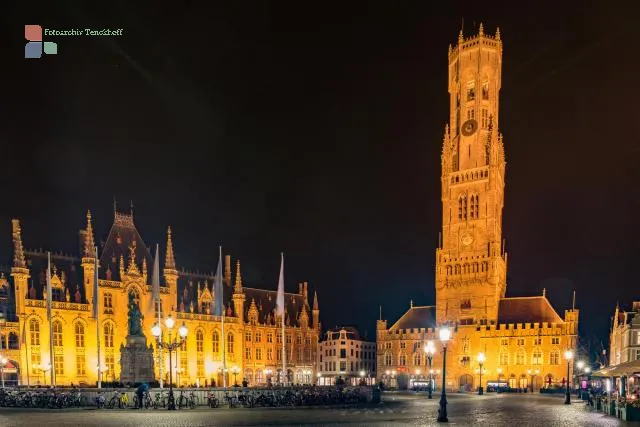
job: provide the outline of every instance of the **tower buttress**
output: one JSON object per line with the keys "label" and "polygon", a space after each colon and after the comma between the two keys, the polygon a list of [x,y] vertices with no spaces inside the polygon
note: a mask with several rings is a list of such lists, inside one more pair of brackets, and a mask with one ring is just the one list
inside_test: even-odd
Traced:
{"label": "tower buttress", "polygon": [[27,295],[28,287],[28,280],[30,276],[26,261],[22,240],[20,223],[18,219],[12,219],[12,233],[14,248],[13,265],[11,271],[11,275],[14,281],[15,293],[16,314],[19,316],[24,315],[24,301]]}
{"label": "tower buttress", "polygon": [[240,264],[240,260],[237,260],[236,267],[236,273],[233,297],[234,310],[240,322],[244,322],[244,308],[245,296],[242,289],[242,282]]}
{"label": "tower buttress", "polygon": [[499,93],[501,85],[502,43],[498,33],[494,36],[486,34],[482,25],[478,35],[467,38],[460,32],[457,45],[448,52],[450,108],[450,120],[443,139],[441,188],[442,194],[442,239],[436,251],[436,319],[438,323],[451,321],[463,324],[492,323],[497,322],[499,301],[506,294],[506,256],[502,236],[502,213],[504,200],[505,164],[502,138],[498,131]]}

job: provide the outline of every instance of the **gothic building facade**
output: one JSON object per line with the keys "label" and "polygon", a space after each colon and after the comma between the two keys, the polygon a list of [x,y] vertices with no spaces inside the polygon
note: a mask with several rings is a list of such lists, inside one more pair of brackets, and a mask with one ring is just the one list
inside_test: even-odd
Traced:
{"label": "gothic building facade", "polygon": [[[394,385],[400,375],[424,380],[429,376],[424,349],[426,341],[433,340],[439,350],[434,359],[433,372],[438,377],[443,362],[437,334],[439,326],[450,325],[454,330],[447,356],[447,386],[453,388],[477,388],[482,368],[482,386],[489,381],[506,383],[515,388],[538,389],[544,385],[564,383],[567,376],[567,364],[563,353],[577,344],[578,309],[567,310],[561,318],[551,305],[544,292],[541,296],[507,297],[507,257],[502,232],[506,163],[503,137],[499,130],[499,97],[502,73],[502,41],[498,30],[494,36],[485,34],[481,24],[478,35],[465,39],[461,31],[456,47],[448,47],[448,89],[450,97],[450,123],[445,129],[441,160],[442,231],[439,246],[436,250],[435,275],[436,306],[413,306],[390,328],[382,318],[377,324],[378,358],[378,377]],[[486,359],[481,366],[476,357],[482,352]]]}
{"label": "gothic building facade", "polygon": [[[114,212],[114,221],[107,238],[96,255],[91,213],[87,213],[86,226],[80,233],[79,256],[51,253],[52,315],[48,320],[46,304],[46,283],[47,253],[41,250],[28,250],[23,243],[20,221],[13,219],[13,265],[0,275],[0,304],[4,305],[5,320],[1,325],[3,356],[9,359],[6,373],[20,384],[50,384],[52,370],[57,384],[80,384],[95,385],[100,363],[103,381],[118,381],[120,377],[120,349],[127,335],[127,306],[129,294],[133,296],[144,316],[142,325],[148,344],[157,347],[151,331],[158,314],[152,300],[151,280],[153,257],[134,224],[133,214]],[[282,370],[282,339],[280,318],[275,311],[277,291],[247,287],[242,279],[240,261],[236,259],[234,277],[231,256],[225,256],[223,279],[223,299],[225,307],[224,338],[221,317],[212,315],[210,309],[214,294],[214,275],[179,270],[174,254],[172,233],[169,227],[164,252],[164,267],[161,271],[161,317],[172,316],[177,328],[184,323],[188,329],[188,336],[174,358],[173,379],[176,384],[223,385],[223,354],[226,359],[226,383],[245,380],[251,385],[279,382],[285,380]],[[298,293],[285,293],[285,342],[288,383],[311,383],[314,379],[320,329],[318,301],[315,291],[311,302],[307,282],[299,284]],[[94,301],[92,288],[97,255],[98,257],[99,301]],[[164,381],[168,383],[169,357],[164,351],[162,364]],[[99,325],[92,313],[97,302]],[[155,363],[156,379],[160,374],[160,363]],[[98,341],[100,346],[100,361],[98,357]]]}

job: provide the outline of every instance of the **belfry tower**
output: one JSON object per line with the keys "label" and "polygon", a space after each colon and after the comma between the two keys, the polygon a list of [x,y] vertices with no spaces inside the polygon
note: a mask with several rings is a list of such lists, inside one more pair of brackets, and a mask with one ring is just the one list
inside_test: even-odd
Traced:
{"label": "belfry tower", "polygon": [[505,162],[502,135],[498,133],[499,113],[499,93],[501,85],[502,45],[499,29],[494,36],[485,34],[481,23],[477,36],[465,39],[461,31],[455,47],[448,47],[448,85],[450,97],[450,125],[446,125],[442,153],[442,235],[436,253],[436,315],[438,323],[451,322],[462,324],[491,324],[497,321],[499,300],[505,296],[507,258],[502,239],[502,212],[504,200]]}

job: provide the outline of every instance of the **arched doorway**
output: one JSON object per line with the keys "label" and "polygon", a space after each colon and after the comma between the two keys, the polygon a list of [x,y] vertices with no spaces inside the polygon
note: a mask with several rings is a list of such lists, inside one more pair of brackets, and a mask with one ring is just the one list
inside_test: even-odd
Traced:
{"label": "arched doorway", "polygon": [[525,390],[527,389],[529,384],[527,376],[524,374],[522,374],[519,379],[518,388]]}
{"label": "arched doorway", "polygon": [[[244,380],[246,380],[249,386],[255,385],[253,383],[254,380],[253,377],[253,370],[249,368],[248,367],[245,371]],[[256,373],[257,375],[257,371],[256,369]]]}
{"label": "arched doorway", "polygon": [[517,387],[517,382],[515,374],[511,374],[509,378],[508,385],[510,389],[516,389]]}
{"label": "arched doorway", "polygon": [[465,374],[459,377],[459,386],[461,390],[467,391],[471,391],[473,388],[473,376],[469,374]]}
{"label": "arched doorway", "polygon": [[19,386],[19,368],[17,363],[13,360],[8,360],[4,367],[2,371],[2,375],[4,379],[4,385],[7,387]]}
{"label": "arched doorway", "polygon": [[544,386],[543,381],[541,376],[537,375],[534,375],[532,379],[532,390],[534,391],[538,390]]}

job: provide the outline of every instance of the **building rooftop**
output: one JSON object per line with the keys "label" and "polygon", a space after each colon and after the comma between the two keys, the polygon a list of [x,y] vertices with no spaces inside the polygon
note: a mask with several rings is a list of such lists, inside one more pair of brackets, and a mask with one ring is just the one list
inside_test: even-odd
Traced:
{"label": "building rooftop", "polygon": [[436,328],[435,311],[435,306],[412,306],[389,330],[420,328]]}
{"label": "building rooftop", "polygon": [[551,305],[546,296],[536,296],[532,297],[520,297],[504,298],[500,300],[498,312],[498,324],[539,323],[545,322],[554,323],[563,323],[562,319]]}

